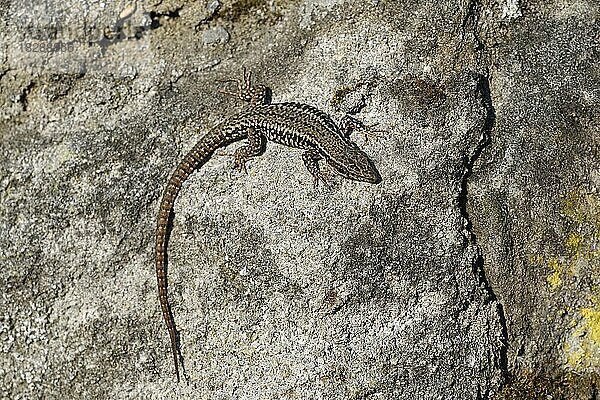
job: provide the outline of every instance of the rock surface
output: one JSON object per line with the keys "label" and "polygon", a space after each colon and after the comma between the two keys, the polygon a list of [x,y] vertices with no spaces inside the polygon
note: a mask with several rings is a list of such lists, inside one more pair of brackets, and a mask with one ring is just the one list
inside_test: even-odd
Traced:
{"label": "rock surface", "polygon": [[[309,0],[99,2],[0,3],[0,263],[0,398],[381,399],[498,399],[537,398],[594,399],[598,392],[600,365],[600,292],[599,45],[598,6],[593,2],[441,2]],[[314,188],[297,150],[270,143],[264,155],[249,162],[248,176],[232,171],[230,157],[216,156],[187,181],[177,201],[169,249],[170,298],[180,335],[188,382],[175,382],[167,334],[158,305],[153,262],[154,231],[158,201],[170,172],[201,133],[244,106],[220,93],[217,80],[240,76],[242,65],[253,71],[256,81],[270,85],[274,101],[298,101],[315,105],[338,118],[347,113],[384,131],[376,141],[353,137],[373,159],[384,180],[376,186],[334,178],[332,188]]]}

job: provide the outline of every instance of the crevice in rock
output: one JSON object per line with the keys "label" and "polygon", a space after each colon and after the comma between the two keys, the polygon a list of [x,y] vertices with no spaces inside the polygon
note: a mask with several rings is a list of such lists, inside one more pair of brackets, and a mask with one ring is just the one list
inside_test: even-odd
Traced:
{"label": "crevice in rock", "polygon": [[8,67],[4,70],[0,70],[0,81],[1,81],[3,77],[7,75],[11,70],[11,69],[12,68]]}
{"label": "crevice in rock", "polygon": [[464,39],[464,35],[468,32],[472,33],[475,41],[475,50],[480,51],[484,49],[484,45],[480,38],[477,30],[477,26],[479,21],[479,17],[480,9],[481,5],[478,0],[472,0],[468,3],[466,13],[463,19],[462,23],[463,41]]}
{"label": "crevice in rock", "polygon": [[35,81],[30,81],[29,83],[21,92],[18,100],[22,105],[23,112],[27,111],[28,107],[28,97],[35,85]]}
{"label": "crevice in rock", "polygon": [[465,172],[462,178],[461,187],[459,197],[459,205],[461,214],[466,221],[466,229],[469,234],[469,239],[474,243],[476,239],[472,230],[472,226],[467,209],[468,193],[468,181],[472,173],[473,166],[480,156],[483,150],[489,145],[491,134],[495,120],[495,111],[492,102],[488,76],[478,75],[477,90],[481,94],[483,106],[486,111],[485,121],[481,130],[481,138],[479,142],[470,157],[465,157],[464,164],[465,168]]}
{"label": "crevice in rock", "polygon": [[[470,156],[464,158],[465,173],[462,177],[461,186],[458,200],[460,212],[465,221],[465,230],[467,238],[470,244],[477,245],[477,238],[473,231],[470,216],[467,209],[468,197],[468,186],[469,180],[473,172],[473,167],[479,158],[484,149],[491,143],[490,139],[496,116],[491,96],[489,75],[478,74],[477,89],[481,96],[482,104],[486,111],[485,120],[481,129],[481,139]],[[484,304],[489,304],[494,301],[497,305],[497,313],[502,330],[501,335],[502,346],[499,353],[498,365],[505,379],[508,375],[508,361],[507,357],[508,341],[508,336],[506,320],[503,309],[486,277],[484,268],[485,262],[483,256],[477,248],[477,257],[473,265],[473,272],[477,279],[480,287],[488,294]],[[485,392],[482,398],[489,399],[489,393]]]}
{"label": "crevice in rock", "polygon": [[[471,39],[474,43],[473,48],[484,72],[478,74],[477,89],[481,97],[482,104],[486,111],[485,121],[481,129],[481,138],[472,154],[464,159],[465,172],[462,178],[459,199],[459,206],[461,214],[466,222],[465,231],[470,244],[477,245],[477,238],[473,231],[471,219],[467,209],[468,197],[468,184],[473,171],[473,167],[483,151],[491,142],[491,135],[494,127],[496,116],[491,94],[490,84],[489,61],[486,55],[485,39],[480,36],[480,17],[484,7],[481,0],[469,0],[466,6],[466,11],[462,22],[463,42],[466,35],[472,35]],[[487,293],[486,304],[494,302],[497,306],[497,314],[501,328],[501,347],[498,362],[499,367],[505,383],[509,377],[508,364],[508,334],[506,318],[502,304],[498,300],[485,274],[485,260],[478,246],[477,247],[477,258],[473,265],[473,272],[476,277],[481,288]],[[482,399],[490,398],[490,393],[484,393]]]}

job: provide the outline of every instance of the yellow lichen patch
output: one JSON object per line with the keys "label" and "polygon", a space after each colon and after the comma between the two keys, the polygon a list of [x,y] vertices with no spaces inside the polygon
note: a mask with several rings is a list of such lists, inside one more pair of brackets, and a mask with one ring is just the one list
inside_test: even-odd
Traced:
{"label": "yellow lichen patch", "polygon": [[566,244],[567,252],[571,255],[572,255],[576,256],[578,253],[584,242],[584,237],[582,234],[575,232],[571,232],[568,237],[565,244]]}
{"label": "yellow lichen patch", "polygon": [[562,254],[557,257],[546,258],[546,264],[551,271],[546,279],[551,290],[555,291],[559,289],[572,300],[565,304],[570,321],[563,347],[563,359],[567,369],[577,374],[600,373],[600,198],[594,193],[575,190],[562,197],[562,214],[567,220],[567,232],[565,236]]}
{"label": "yellow lichen patch", "polygon": [[565,342],[564,350],[566,357],[567,366],[575,371],[582,372],[592,370],[596,372],[600,372],[600,304],[594,300],[594,305],[589,308],[580,308],[579,313],[579,321]]}
{"label": "yellow lichen patch", "polygon": [[574,254],[582,255],[588,258],[598,255],[598,245],[600,241],[600,199],[593,193],[587,193],[579,191],[574,191],[567,194],[563,200],[563,213],[573,222],[577,229],[576,231],[570,233],[565,244],[568,251]]}
{"label": "yellow lichen patch", "polygon": [[566,193],[566,195],[563,199],[563,210],[564,214],[575,222],[581,224],[585,222],[585,213],[582,209],[582,205],[586,202],[586,195],[580,191],[576,190]]}
{"label": "yellow lichen patch", "polygon": [[563,271],[563,268],[559,261],[555,258],[551,258],[548,262],[548,266],[554,271],[549,275],[548,275],[546,279],[552,290],[556,290],[562,283],[561,275]]}
{"label": "yellow lichen patch", "polygon": [[508,379],[501,392],[492,397],[493,400],[524,400],[573,399],[585,399],[592,398],[594,389],[600,381],[598,374],[592,373],[584,376],[574,372],[555,370],[547,373],[523,369],[518,369],[509,375]]}
{"label": "yellow lichen patch", "polygon": [[550,272],[546,279],[552,291],[565,284],[565,276],[578,276],[583,273],[593,280],[600,280],[600,276],[597,271],[600,271],[600,200],[595,194],[575,190],[565,195],[562,200],[562,213],[568,219],[570,231],[568,232],[564,241],[564,257],[553,257],[545,260]]}
{"label": "yellow lichen patch", "polygon": [[582,316],[587,322],[589,335],[591,340],[595,342],[596,346],[600,345],[600,308],[597,304],[595,308],[581,308],[580,312]]}

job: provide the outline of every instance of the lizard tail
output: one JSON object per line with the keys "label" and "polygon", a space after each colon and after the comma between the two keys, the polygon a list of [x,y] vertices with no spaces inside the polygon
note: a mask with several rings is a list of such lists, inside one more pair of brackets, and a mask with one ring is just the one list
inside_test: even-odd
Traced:
{"label": "lizard tail", "polygon": [[169,226],[169,220],[173,209],[174,203],[183,183],[193,171],[202,166],[210,157],[216,149],[227,144],[229,139],[217,131],[212,131],[200,139],[197,143],[187,154],[172,174],[169,180],[161,200],[156,232],[156,271],[159,299],[163,315],[170,336],[171,348],[177,381],[180,381],[178,355],[181,358],[178,348],[178,341],[177,332],[167,293],[167,275],[166,254]]}

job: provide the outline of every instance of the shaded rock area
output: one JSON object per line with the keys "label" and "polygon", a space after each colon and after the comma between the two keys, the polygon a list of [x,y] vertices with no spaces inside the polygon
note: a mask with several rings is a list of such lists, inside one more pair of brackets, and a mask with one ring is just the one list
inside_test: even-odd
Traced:
{"label": "shaded rock area", "polygon": [[[555,2],[289,0],[214,0],[133,2],[0,2],[0,288],[0,399],[95,398],[300,399],[595,399],[598,395],[600,364],[600,257],[599,6],[593,1]],[[269,143],[264,154],[248,163],[248,175],[233,170],[230,154],[240,143],[218,153],[185,183],[176,203],[169,248],[169,289],[185,367],[185,380],[175,380],[167,333],[158,303],[154,265],[154,233],[159,200],[170,173],[202,133],[246,106],[218,91],[229,87],[216,81],[241,76],[242,65],[252,71],[255,81],[271,86],[274,102],[298,101],[319,107],[338,120],[346,113],[381,131],[376,139],[352,136],[376,164],[383,180],[378,186],[341,179],[328,170],[332,187],[315,187],[301,160],[302,151]]]}

